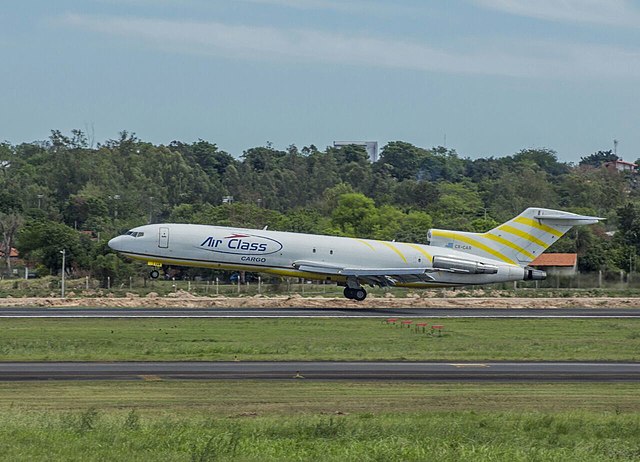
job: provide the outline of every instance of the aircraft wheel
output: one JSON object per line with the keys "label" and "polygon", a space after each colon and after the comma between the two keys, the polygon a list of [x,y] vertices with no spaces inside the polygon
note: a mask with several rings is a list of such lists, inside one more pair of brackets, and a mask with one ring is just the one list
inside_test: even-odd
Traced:
{"label": "aircraft wheel", "polygon": [[344,296],[348,299],[354,299],[354,289],[352,289],[348,287],[346,287],[343,292]]}
{"label": "aircraft wheel", "polygon": [[358,301],[362,301],[366,298],[367,294],[366,290],[363,288],[353,289],[353,298]]}
{"label": "aircraft wheel", "polygon": [[157,279],[159,276],[159,271],[155,270],[152,270],[149,274],[152,279]]}

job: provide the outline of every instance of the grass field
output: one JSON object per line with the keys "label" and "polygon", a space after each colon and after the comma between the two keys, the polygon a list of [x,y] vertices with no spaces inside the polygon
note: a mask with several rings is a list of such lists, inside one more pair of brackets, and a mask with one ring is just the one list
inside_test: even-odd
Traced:
{"label": "grass field", "polygon": [[[640,387],[633,383],[492,384],[279,381],[163,381],[149,376],[146,381],[106,382],[0,382],[0,459],[72,461],[132,460],[202,461],[225,460],[256,461],[420,461],[424,460],[453,461],[591,461],[640,459]],[[637,360],[640,356],[640,320],[566,319],[429,319],[445,325],[444,335],[430,335],[368,319],[5,319],[1,321],[0,356],[3,360],[241,360],[331,359],[484,360],[494,359]]]}
{"label": "grass field", "polygon": [[197,461],[220,460],[341,460],[376,461],[433,460],[558,460],[569,461],[634,460],[640,457],[640,404],[634,384],[563,384],[501,385],[317,382],[168,382],[77,382],[0,384],[0,453],[4,460],[173,460]]}
{"label": "grass field", "polygon": [[427,320],[445,325],[443,336],[418,333],[411,329],[388,326],[379,320],[364,319],[70,319],[3,319],[1,323],[0,360],[313,360],[618,360],[635,361],[640,359],[640,320],[628,319],[455,319]]}

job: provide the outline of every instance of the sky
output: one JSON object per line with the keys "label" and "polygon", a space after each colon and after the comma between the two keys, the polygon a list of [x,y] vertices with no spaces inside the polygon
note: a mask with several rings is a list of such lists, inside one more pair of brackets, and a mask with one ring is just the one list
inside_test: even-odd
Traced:
{"label": "sky", "polygon": [[640,158],[640,0],[55,0],[24,0],[3,4],[0,19],[0,139],[14,144],[46,139],[52,130],[84,129],[95,143],[116,138],[122,129],[157,144],[206,140],[237,157],[251,147],[273,144],[277,149],[313,144],[322,149],[336,140],[406,141],[425,148],[444,145],[469,158],[510,155],[527,148],[555,149],[561,161],[574,162],[596,151],[611,149],[617,138],[619,155],[628,161]]}

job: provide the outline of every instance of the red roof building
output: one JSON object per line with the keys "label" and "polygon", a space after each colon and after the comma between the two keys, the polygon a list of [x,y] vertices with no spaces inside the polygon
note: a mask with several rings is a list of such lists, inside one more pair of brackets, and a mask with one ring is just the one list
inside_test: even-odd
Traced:
{"label": "red roof building", "polygon": [[619,160],[612,161],[604,163],[603,166],[611,170],[615,170],[619,172],[628,172],[637,173],[637,164],[631,162],[627,162],[619,159]]}
{"label": "red roof building", "polygon": [[530,263],[530,266],[546,271],[550,274],[556,274],[564,276],[568,276],[575,275],[577,271],[577,253],[543,253]]}
{"label": "red roof building", "polygon": [[[18,258],[19,256],[18,250],[12,247],[10,253],[10,258]],[[5,256],[5,254],[3,250],[0,250],[0,258],[4,258]]]}

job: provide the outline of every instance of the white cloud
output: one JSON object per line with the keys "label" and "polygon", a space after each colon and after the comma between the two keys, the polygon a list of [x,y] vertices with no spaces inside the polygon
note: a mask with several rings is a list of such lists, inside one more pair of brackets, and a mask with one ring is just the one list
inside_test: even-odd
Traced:
{"label": "white cloud", "polygon": [[572,23],[587,23],[636,27],[640,26],[640,10],[628,0],[471,0],[477,5],[515,15],[545,20]]}
{"label": "white cloud", "polygon": [[442,72],[458,74],[471,74],[542,78],[567,78],[640,77],[640,51],[610,47],[552,42],[519,43],[512,40],[482,44],[477,40],[463,43],[463,48],[440,48],[414,41],[381,38],[361,35],[346,35],[333,32],[315,30],[281,29],[270,27],[235,25],[222,23],[136,18],[104,17],[70,14],[61,19],[62,24],[98,33],[120,37],[165,51],[242,59],[301,63],[340,64],[364,65],[370,67]]}

